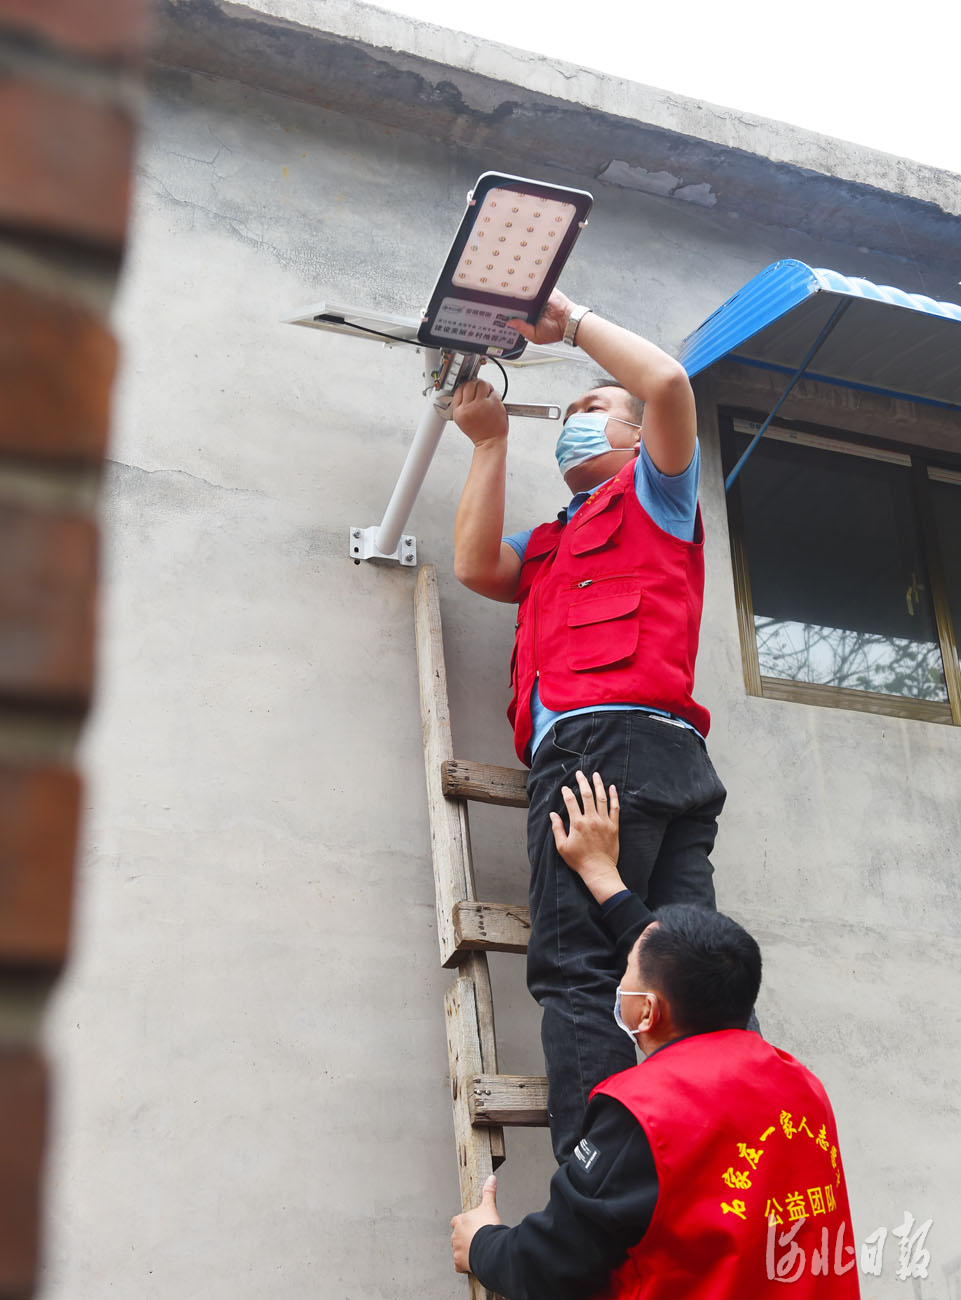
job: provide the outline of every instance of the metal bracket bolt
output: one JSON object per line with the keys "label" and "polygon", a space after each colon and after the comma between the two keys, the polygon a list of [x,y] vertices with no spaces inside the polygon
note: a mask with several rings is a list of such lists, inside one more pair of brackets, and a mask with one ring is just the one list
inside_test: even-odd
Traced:
{"label": "metal bracket bolt", "polygon": [[396,562],[405,567],[415,566],[417,561],[416,537],[408,534],[403,536],[394,552],[388,553],[381,551],[377,545],[376,539],[380,529],[377,525],[366,528],[350,527],[348,551],[350,557],[358,564],[363,560],[379,560]]}

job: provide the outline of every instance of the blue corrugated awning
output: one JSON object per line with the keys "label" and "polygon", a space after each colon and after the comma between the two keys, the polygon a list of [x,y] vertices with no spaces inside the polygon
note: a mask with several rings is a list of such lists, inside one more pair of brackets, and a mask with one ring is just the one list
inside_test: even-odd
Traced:
{"label": "blue corrugated awning", "polygon": [[961,408],[961,306],[804,264],[796,260],[783,260],[768,266],[704,321],[683,343],[679,358],[691,377],[723,358],[789,374],[797,373],[821,330],[825,328],[839,305],[846,304],[803,373],[809,378],[950,408]]}

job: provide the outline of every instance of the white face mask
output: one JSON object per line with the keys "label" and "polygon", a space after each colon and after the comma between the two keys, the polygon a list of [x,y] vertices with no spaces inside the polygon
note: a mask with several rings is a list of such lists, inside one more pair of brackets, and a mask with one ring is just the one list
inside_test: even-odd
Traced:
{"label": "white face mask", "polygon": [[638,1030],[631,1030],[624,1021],[621,1014],[621,996],[641,996],[654,997],[655,995],[647,991],[637,991],[623,990],[619,985],[616,991],[614,1009],[614,1019],[619,1028],[634,1042]]}
{"label": "white face mask", "polygon": [[613,419],[632,428],[639,429],[639,425],[610,416],[603,412],[575,412],[565,422],[556,444],[555,455],[561,473],[566,474],[569,470],[613,449],[606,435],[608,420]]}

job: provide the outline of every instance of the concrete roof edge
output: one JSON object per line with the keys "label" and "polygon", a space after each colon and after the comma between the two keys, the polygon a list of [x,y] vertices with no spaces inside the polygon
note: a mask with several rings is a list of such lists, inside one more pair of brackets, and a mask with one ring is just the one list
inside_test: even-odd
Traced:
{"label": "concrete roof edge", "polygon": [[[961,176],[792,126],[695,100],[424,23],[353,0],[158,0],[158,62],[225,77],[457,145],[503,154],[506,171],[531,162],[589,175],[603,182],[700,205],[913,258],[951,259],[961,213]],[[907,212],[912,235],[909,248],[902,227]]]}

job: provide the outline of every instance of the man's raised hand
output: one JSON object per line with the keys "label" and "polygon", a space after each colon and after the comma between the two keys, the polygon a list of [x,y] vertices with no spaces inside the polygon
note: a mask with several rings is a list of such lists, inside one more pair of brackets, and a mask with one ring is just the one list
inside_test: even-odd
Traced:
{"label": "man's raised hand", "polygon": [[488,382],[481,380],[469,380],[455,390],[451,405],[451,416],[459,428],[477,445],[506,438],[508,433],[508,417],[500,397]]}
{"label": "man's raised hand", "polygon": [[517,319],[511,319],[506,323],[530,342],[543,345],[562,341],[570,312],[574,305],[566,296],[555,289],[551,294],[537,321],[533,324]]}
{"label": "man's raised hand", "polygon": [[577,771],[576,776],[581,802],[570,787],[562,786],[561,792],[569,817],[569,828],[565,831],[562,817],[553,811],[550,816],[556,846],[561,857],[582,880],[599,904],[626,888],[617,867],[619,848],[619,802],[616,788],[612,785],[607,793],[599,773],[593,773],[593,789],[582,771]]}

